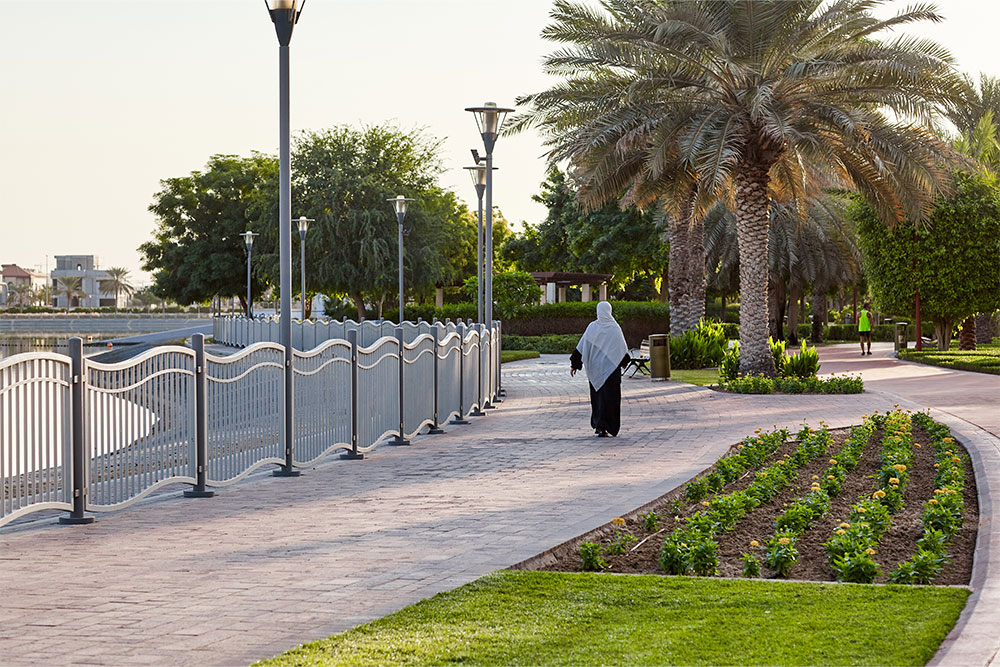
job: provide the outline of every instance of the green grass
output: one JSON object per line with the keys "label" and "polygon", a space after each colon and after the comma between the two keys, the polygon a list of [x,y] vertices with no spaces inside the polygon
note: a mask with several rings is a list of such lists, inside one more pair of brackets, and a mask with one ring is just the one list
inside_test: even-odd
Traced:
{"label": "green grass", "polygon": [[969,593],[964,588],[848,585],[698,578],[501,571],[341,634],[297,648],[259,665],[652,665],[672,664],[811,665],[921,665],[929,660],[958,617]]}
{"label": "green grass", "polygon": [[900,353],[899,358],[905,360],[959,370],[963,370],[991,374],[1000,374],[1000,343],[979,344],[976,351],[958,351],[956,341],[952,341],[950,349],[946,351],[926,350],[919,352],[912,349],[908,349]]}
{"label": "green grass", "polygon": [[516,361],[527,359],[537,358],[541,355],[539,352],[532,350],[501,350],[501,363]]}
{"label": "green grass", "polygon": [[717,368],[706,368],[704,369],[672,369],[670,379],[701,386],[719,384],[719,376]]}

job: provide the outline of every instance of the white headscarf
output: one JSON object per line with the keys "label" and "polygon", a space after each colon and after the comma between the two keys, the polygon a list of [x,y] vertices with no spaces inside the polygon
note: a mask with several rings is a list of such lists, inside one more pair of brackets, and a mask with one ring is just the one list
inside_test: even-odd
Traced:
{"label": "white headscarf", "polygon": [[589,324],[577,347],[582,356],[584,367],[591,385],[598,391],[612,373],[616,372],[628,350],[621,328],[612,316],[611,304],[602,300],[597,306],[597,320]]}

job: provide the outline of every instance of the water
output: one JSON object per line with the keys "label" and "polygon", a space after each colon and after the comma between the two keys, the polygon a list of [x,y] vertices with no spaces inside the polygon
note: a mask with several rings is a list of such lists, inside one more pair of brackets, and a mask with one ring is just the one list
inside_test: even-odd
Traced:
{"label": "water", "polygon": [[[70,336],[34,335],[16,336],[0,337],[0,359],[27,352],[53,352],[68,355],[69,351],[68,342]],[[92,334],[80,336],[84,339],[84,356],[90,356],[105,351],[107,347],[98,345],[88,345],[88,342],[94,342],[111,337],[111,335]]]}

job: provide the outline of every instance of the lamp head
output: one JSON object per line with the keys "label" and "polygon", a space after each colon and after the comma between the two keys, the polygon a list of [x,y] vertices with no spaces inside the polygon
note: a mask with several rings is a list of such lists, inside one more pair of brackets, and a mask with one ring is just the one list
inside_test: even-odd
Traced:
{"label": "lamp head", "polygon": [[309,223],[316,221],[313,219],[309,219],[304,216],[300,216],[296,221],[299,233],[301,237],[304,237],[307,231]]}
{"label": "lamp head", "polygon": [[398,217],[405,216],[407,209],[408,202],[414,201],[413,199],[404,197],[403,195],[398,195],[397,197],[388,199],[386,201],[393,203],[394,209]]}
{"label": "lamp head", "polygon": [[473,112],[488,155],[492,154],[493,148],[498,137],[504,121],[509,113],[513,113],[514,109],[498,107],[495,102],[488,102],[480,107],[468,107],[465,111]]}
{"label": "lamp head", "polygon": [[274,24],[280,46],[288,46],[295,25],[298,21],[305,3],[305,0],[300,5],[297,0],[265,0],[265,4],[268,8],[269,13]]}
{"label": "lamp head", "polygon": [[249,251],[254,243],[254,238],[260,234],[256,234],[249,230],[239,235],[243,237],[247,250]]}

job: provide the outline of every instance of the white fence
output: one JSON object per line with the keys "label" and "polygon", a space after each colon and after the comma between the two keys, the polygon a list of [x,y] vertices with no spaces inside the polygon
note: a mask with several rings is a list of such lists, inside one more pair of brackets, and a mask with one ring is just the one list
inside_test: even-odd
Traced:
{"label": "white fence", "polygon": [[[193,347],[159,346],[125,362],[106,364],[83,358],[81,339],[71,339],[70,354],[26,353],[0,360],[0,474],[3,482],[0,526],[35,510],[70,510],[69,523],[86,521],[85,512],[124,508],[166,484],[184,483],[194,486],[186,495],[211,495],[206,489],[234,483],[264,465],[285,465],[284,420],[284,347],[267,340],[272,322],[221,317],[240,335],[259,335],[263,339],[228,357],[205,353],[203,336],[195,335]],[[330,325],[324,330],[299,326],[296,330],[311,346],[314,334],[344,331],[343,338],[318,338],[308,351],[293,350],[293,432],[290,455],[294,466],[305,467],[342,449],[344,458],[360,458],[384,441],[403,444],[420,432],[440,433],[443,422],[461,423],[490,405],[499,391],[499,324],[491,329],[450,323],[360,324],[349,322]]]}

